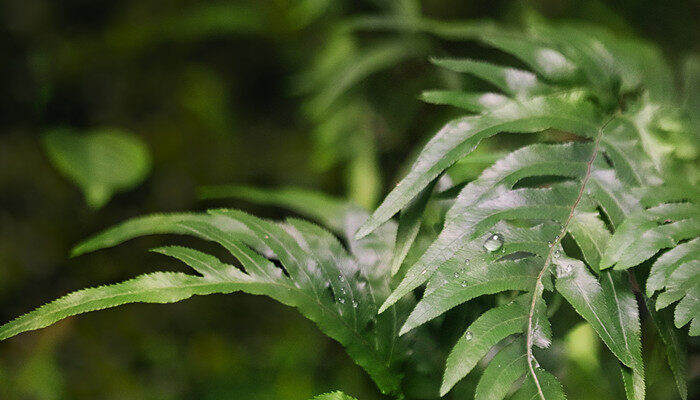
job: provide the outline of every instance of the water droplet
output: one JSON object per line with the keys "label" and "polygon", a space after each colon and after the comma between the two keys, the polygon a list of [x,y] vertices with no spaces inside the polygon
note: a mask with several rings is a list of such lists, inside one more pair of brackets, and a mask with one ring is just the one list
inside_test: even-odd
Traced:
{"label": "water droplet", "polygon": [[539,362],[538,362],[534,356],[531,356],[531,363],[532,363],[534,368],[539,368],[540,366]]}
{"label": "water droplet", "polygon": [[554,259],[555,258],[559,258],[561,254],[560,250],[555,250],[553,254]]}
{"label": "water droplet", "polygon": [[549,248],[553,247],[554,243],[552,241],[548,241],[547,243],[548,247],[551,247]]}
{"label": "water droplet", "polygon": [[470,265],[470,259],[465,259],[465,265],[468,265],[466,266]]}
{"label": "water droplet", "polygon": [[425,269],[421,271],[421,274],[425,274],[427,271],[427,269]]}
{"label": "water droplet", "polygon": [[344,304],[346,300],[345,299],[341,297],[341,298],[338,299],[339,303]]}
{"label": "water droplet", "polygon": [[466,280],[463,280],[460,285],[460,286],[464,288],[465,286],[466,288],[467,284]]}
{"label": "water droplet", "polygon": [[358,308],[359,304],[357,301],[353,300],[352,303],[353,308]]}
{"label": "water droplet", "polygon": [[503,239],[501,235],[497,233],[494,233],[485,241],[483,246],[487,251],[492,252],[499,250],[502,246],[503,244]]}
{"label": "water droplet", "polygon": [[342,275],[339,274],[338,276],[338,280],[343,281],[343,279],[344,279]]}
{"label": "water droplet", "polygon": [[573,265],[569,264],[565,265],[558,265],[557,268],[557,277],[560,278],[568,277],[573,271]]}
{"label": "water droplet", "polygon": [[465,334],[465,338],[468,342],[469,341],[473,339],[473,333],[471,331],[467,331]]}
{"label": "water droplet", "polygon": [[342,294],[345,294],[346,293],[346,289],[343,287],[341,287],[340,290]]}
{"label": "water droplet", "polygon": [[454,278],[458,278],[460,274],[460,272],[459,271],[455,271],[453,274]]}

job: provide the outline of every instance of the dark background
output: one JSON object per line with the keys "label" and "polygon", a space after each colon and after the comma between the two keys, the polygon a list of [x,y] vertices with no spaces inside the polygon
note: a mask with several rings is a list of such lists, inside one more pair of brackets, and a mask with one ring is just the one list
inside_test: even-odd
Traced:
{"label": "dark background", "polygon": [[[324,147],[315,133],[323,116],[314,115],[313,71],[323,50],[342,21],[356,15],[396,13],[399,1],[295,1],[291,0],[202,2],[179,0],[92,1],[88,0],[5,0],[0,3],[0,115],[0,324],[45,302],[79,288],[120,281],[145,272],[186,269],[146,250],[167,241],[162,237],[140,239],[119,247],[70,260],[70,246],[94,232],[136,215],[228,205],[269,217],[281,217],[283,212],[235,201],[198,202],[195,188],[207,184],[235,183],[271,187],[297,185],[351,198],[372,207],[396,179],[409,156],[452,112],[419,103],[419,92],[441,85],[426,57],[438,54],[481,56],[490,52],[473,44],[431,42],[425,53],[371,76],[346,94],[350,102],[356,97],[375,112],[369,135]],[[379,398],[370,380],[341,350],[293,310],[265,298],[236,294],[194,298],[174,305],[133,305],[72,318],[45,329],[0,342],[0,399],[304,399],[327,390],[341,389],[363,400]],[[39,145],[42,132],[62,125],[82,130],[105,126],[130,130],[145,140],[153,156],[153,172],[139,188],[117,195],[101,210],[88,209],[79,190],[53,168]],[[698,1],[598,1],[554,0],[530,2],[534,9],[550,18],[578,18],[606,25],[620,34],[635,34],[658,44],[674,65],[688,52],[698,51],[700,8]],[[421,14],[437,19],[454,20],[489,18],[508,23],[518,21],[524,7],[521,1],[424,0]],[[615,399],[614,391],[596,383],[604,371],[596,371],[596,355],[587,367],[572,358],[562,379],[572,399]],[[650,399],[676,399],[671,377],[663,363],[663,351],[653,343],[645,343]],[[368,143],[373,147],[374,175],[350,174],[347,167]],[[361,32],[353,37],[360,48],[391,35]],[[690,373],[695,378],[700,372],[698,357],[694,349]],[[379,188],[363,196],[356,188]],[[298,88],[312,86],[306,94]]]}

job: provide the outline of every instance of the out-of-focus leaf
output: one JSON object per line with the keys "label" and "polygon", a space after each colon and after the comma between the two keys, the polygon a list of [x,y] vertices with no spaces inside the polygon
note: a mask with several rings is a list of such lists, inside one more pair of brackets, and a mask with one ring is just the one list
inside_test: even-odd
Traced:
{"label": "out-of-focus leaf", "polygon": [[356,399],[342,392],[338,391],[334,392],[323,394],[316,396],[312,399],[310,400],[356,400]]}
{"label": "out-of-focus leaf", "polygon": [[116,129],[104,129],[81,133],[66,129],[48,131],[43,137],[44,148],[54,166],[65,176],[81,188],[89,207],[99,208],[105,205],[115,193],[131,189],[139,185],[149,174],[151,167],[151,156],[145,143],[133,134]]}

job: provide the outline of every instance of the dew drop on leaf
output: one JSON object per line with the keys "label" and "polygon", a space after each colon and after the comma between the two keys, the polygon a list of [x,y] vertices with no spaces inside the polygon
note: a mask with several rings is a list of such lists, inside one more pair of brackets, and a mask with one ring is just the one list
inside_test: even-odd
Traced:
{"label": "dew drop on leaf", "polygon": [[468,342],[469,341],[473,339],[473,333],[471,331],[467,331],[465,334],[465,338]]}
{"label": "dew drop on leaf", "polygon": [[467,284],[466,280],[463,280],[460,285],[460,286],[464,288],[465,286],[466,288]]}
{"label": "dew drop on leaf", "polygon": [[483,246],[487,251],[492,252],[499,250],[502,247],[503,243],[503,239],[501,235],[497,233],[494,233],[485,241]]}
{"label": "dew drop on leaf", "polygon": [[338,299],[338,300],[340,304],[344,304],[346,300],[345,299],[341,297],[341,298]]}
{"label": "dew drop on leaf", "polygon": [[353,308],[358,308],[359,304],[356,300],[353,300],[352,303]]}
{"label": "dew drop on leaf", "polygon": [[465,265],[468,265],[466,266],[470,265],[470,259],[465,259]]}
{"label": "dew drop on leaf", "polygon": [[553,243],[552,241],[548,241],[547,243],[548,247],[551,247],[549,248],[553,247]]}
{"label": "dew drop on leaf", "polygon": [[565,265],[559,265],[557,268],[557,277],[560,278],[568,277],[572,273],[573,269],[573,267],[570,263]]}
{"label": "dew drop on leaf", "polygon": [[560,250],[556,250],[555,252],[554,250],[553,257],[555,258],[559,258],[561,254]]}

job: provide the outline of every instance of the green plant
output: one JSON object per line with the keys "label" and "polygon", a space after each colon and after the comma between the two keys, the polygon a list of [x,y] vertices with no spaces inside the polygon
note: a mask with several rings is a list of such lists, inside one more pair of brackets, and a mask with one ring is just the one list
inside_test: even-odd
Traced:
{"label": "green plant", "polygon": [[[484,371],[475,390],[475,399],[503,399],[515,388],[514,399],[563,399],[564,392],[556,377],[538,366],[534,352],[549,347],[553,339],[549,318],[563,299],[591,326],[619,362],[627,398],[637,400],[646,397],[638,297],[656,325],[682,398],[687,398],[682,328],[690,322],[689,335],[700,334],[699,278],[697,261],[700,226],[697,157],[697,59],[688,60],[685,95],[675,96],[673,73],[655,48],[641,41],[617,37],[602,29],[579,24],[552,25],[531,16],[524,32],[484,25],[477,29],[419,19],[370,21],[375,26],[419,30],[449,38],[476,39],[514,57],[523,67],[507,67],[481,61],[461,59],[435,60],[436,65],[484,80],[489,88],[484,92],[430,91],[423,96],[428,102],[455,105],[472,113],[447,123],[418,155],[409,172],[371,216],[360,207],[313,193],[292,189],[269,191],[232,186],[203,189],[204,198],[236,197],[286,207],[320,221],[334,233],[296,218],[276,223],[226,208],[203,213],[153,215],[127,221],[76,246],[74,256],[114,245],[138,236],[165,233],[187,234],[220,244],[239,261],[241,269],[202,251],[176,246],[154,249],[190,265],[199,275],[163,272],[144,275],[122,283],[77,291],[0,327],[0,339],[45,326],[68,316],[133,302],[170,303],[200,294],[242,292],[266,295],[301,312],[329,336],[343,344],[351,358],[369,374],[382,392],[398,397],[443,397],[484,359]],[[480,303],[486,310],[460,331],[443,367],[441,358],[428,354],[439,347],[438,333],[420,326],[447,322],[447,311],[490,294],[496,303]],[[531,134],[472,181],[453,167],[489,138],[503,132]],[[401,377],[421,375],[442,374],[442,381],[428,381],[424,393]],[[668,321],[670,304],[676,303],[673,322]],[[398,225],[390,219],[400,211]]]}
{"label": "green plant", "polygon": [[82,134],[64,128],[49,131],[43,137],[43,145],[50,160],[61,173],[81,187],[88,205],[93,208],[99,208],[105,205],[116,192],[128,190],[137,186],[150,174],[151,164],[151,156],[147,147],[138,136],[116,129],[101,129]]}

